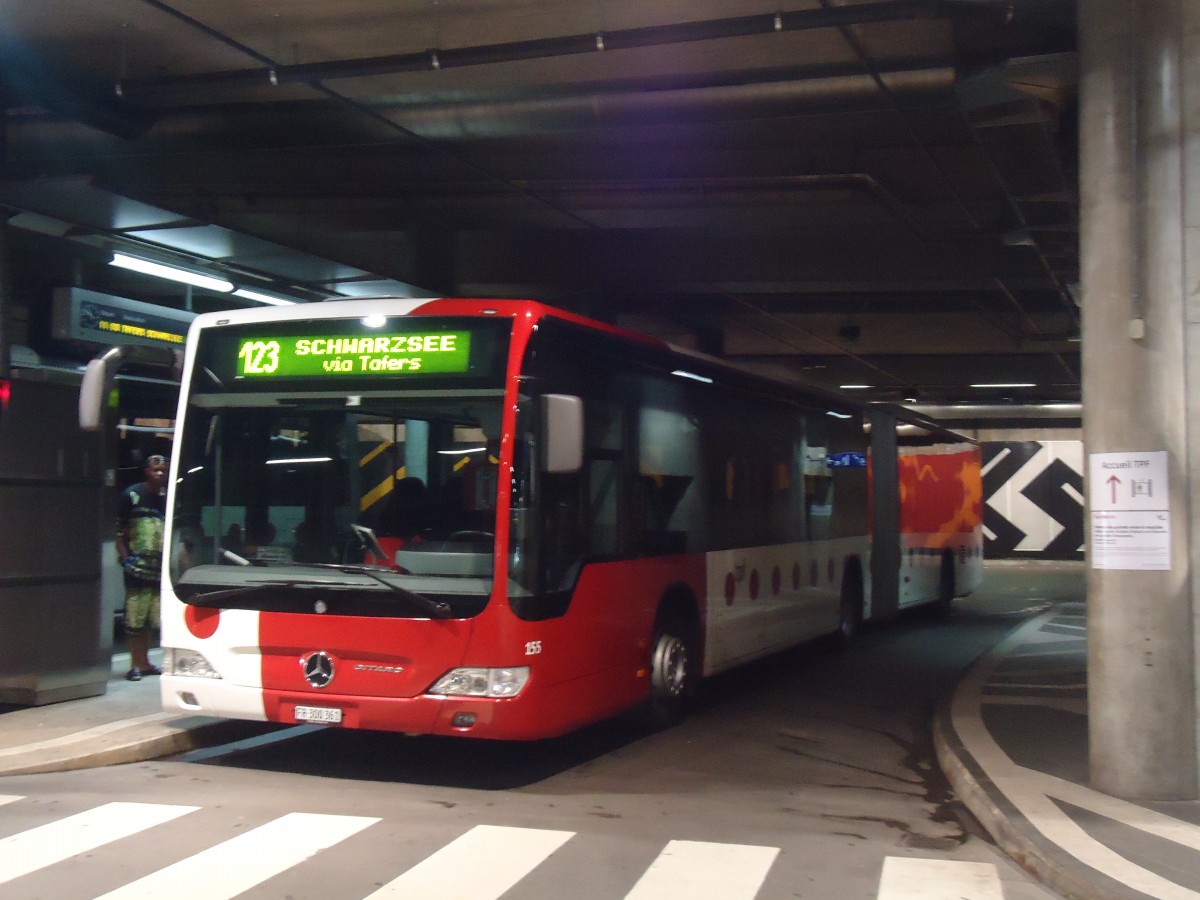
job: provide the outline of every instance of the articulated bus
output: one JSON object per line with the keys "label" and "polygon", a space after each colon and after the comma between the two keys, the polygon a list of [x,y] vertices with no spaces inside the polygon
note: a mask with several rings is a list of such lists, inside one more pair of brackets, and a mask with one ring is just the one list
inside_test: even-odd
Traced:
{"label": "articulated bus", "polygon": [[823,635],[847,641],[861,624],[922,603],[944,608],[978,584],[982,570],[980,455],[976,445],[898,410],[870,407],[826,391],[770,380],[707,357],[530,301],[379,299],[197,316],[186,344],[171,473],[168,562],[163,581],[163,703],[168,710],[257,720],[511,740],[548,738],[629,711],[660,727],[679,720],[698,682],[708,676]]}

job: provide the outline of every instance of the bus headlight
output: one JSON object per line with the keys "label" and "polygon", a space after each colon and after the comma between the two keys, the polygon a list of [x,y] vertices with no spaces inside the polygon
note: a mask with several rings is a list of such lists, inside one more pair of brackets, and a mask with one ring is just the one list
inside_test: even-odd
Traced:
{"label": "bus headlight", "polygon": [[163,669],[165,674],[190,677],[219,679],[221,676],[201,653],[192,650],[175,648],[163,648]]}
{"label": "bus headlight", "polygon": [[472,667],[455,668],[443,676],[429,689],[428,693],[452,696],[464,696],[505,698],[518,696],[528,680],[530,672],[529,667],[494,668]]}

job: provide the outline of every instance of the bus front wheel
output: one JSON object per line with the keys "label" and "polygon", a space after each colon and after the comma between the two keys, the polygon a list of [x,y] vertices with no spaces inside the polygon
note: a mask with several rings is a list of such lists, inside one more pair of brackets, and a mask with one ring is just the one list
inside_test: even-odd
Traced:
{"label": "bus front wheel", "polygon": [[688,700],[694,689],[694,673],[697,660],[693,641],[685,624],[675,615],[659,619],[655,626],[650,663],[650,691],[645,710],[648,725],[654,728],[664,728],[676,724],[684,718]]}

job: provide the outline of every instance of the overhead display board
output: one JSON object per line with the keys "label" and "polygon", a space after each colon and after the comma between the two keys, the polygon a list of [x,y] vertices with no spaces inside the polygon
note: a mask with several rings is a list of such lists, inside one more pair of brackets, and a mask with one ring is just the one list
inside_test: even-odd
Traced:
{"label": "overhead display board", "polygon": [[196,317],[194,313],[79,288],[55,288],[52,294],[53,327],[55,338],[113,345],[128,344],[182,348],[190,322]]}

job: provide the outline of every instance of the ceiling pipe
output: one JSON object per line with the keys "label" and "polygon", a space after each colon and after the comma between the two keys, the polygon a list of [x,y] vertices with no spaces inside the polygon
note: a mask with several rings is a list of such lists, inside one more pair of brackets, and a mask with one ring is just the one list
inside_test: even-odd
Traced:
{"label": "ceiling pipe", "polygon": [[[882,77],[882,73],[863,43],[852,28],[844,24],[838,24],[838,31],[880,93],[899,117],[915,146],[919,147],[932,167],[941,174],[946,188],[972,228],[977,231],[981,229],[981,224],[962,195],[954,179],[950,178],[943,164],[914,127],[909,116],[894,95],[891,88]],[[821,9],[829,11],[840,7],[830,7],[828,0],[819,0]]]}
{"label": "ceiling pipe", "polygon": [[[521,98],[498,98],[467,102],[408,105],[391,104],[368,107],[377,118],[427,140],[511,137],[629,122],[632,126],[650,118],[656,123],[712,122],[716,116],[732,121],[752,116],[813,114],[834,110],[875,108],[882,104],[875,80],[864,73],[757,82],[660,89],[593,86],[568,95]],[[315,130],[310,102],[275,103],[276,114],[266,120],[257,107],[231,108],[190,107],[165,115],[144,135],[142,144],[215,131],[229,136],[229,146],[263,143],[255,134],[285,121],[289,105],[295,108],[308,133],[336,135],[338,141],[363,141],[364,134],[351,132],[348,118],[331,106],[325,131]],[[880,76],[893,94],[906,100],[952,98],[957,75],[951,66],[882,72]],[[70,122],[25,115],[13,124],[13,150],[19,155],[41,155],[28,149],[43,140],[72,143]],[[377,135],[379,142],[390,142],[395,136],[380,130]],[[80,131],[77,140],[93,144]],[[121,147],[115,141],[112,152],[120,154]]]}
{"label": "ceiling pipe", "polygon": [[942,18],[1007,25],[1015,13],[1012,4],[956,0],[880,0],[874,3],[742,16],[656,26],[650,26],[458,48],[435,48],[401,54],[300,64],[278,64],[172,8],[161,0],[143,0],[147,5],[200,28],[265,64],[261,67],[182,75],[160,76],[123,80],[113,87],[116,93],[128,101],[162,99],[178,91],[193,91],[198,88],[219,88],[325,82],[343,79],[439,70],[630,49],[640,49],[710,40],[877,23]]}
{"label": "ceiling pipe", "polygon": [[[880,106],[877,81],[863,73],[753,83],[661,89],[588,90],[567,96],[483,100],[475,102],[376,107],[377,112],[413,132],[433,140],[526,135],[648,119],[657,124],[687,122],[695,119],[711,123],[715,117],[730,120],[766,115],[813,113],[829,109],[845,110]],[[951,96],[957,78],[951,66],[883,72],[879,76],[897,98]]]}

